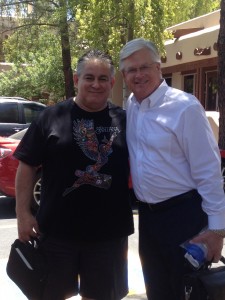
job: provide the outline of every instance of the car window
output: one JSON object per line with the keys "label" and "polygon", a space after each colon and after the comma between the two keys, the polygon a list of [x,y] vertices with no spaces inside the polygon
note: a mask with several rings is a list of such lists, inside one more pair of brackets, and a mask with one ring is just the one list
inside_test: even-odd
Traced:
{"label": "car window", "polygon": [[3,123],[19,123],[19,115],[17,103],[1,103],[0,108],[0,122]]}
{"label": "car window", "polygon": [[27,104],[23,104],[24,109],[25,121],[27,123],[31,123],[39,114],[45,107],[38,105],[34,103],[31,103]]}

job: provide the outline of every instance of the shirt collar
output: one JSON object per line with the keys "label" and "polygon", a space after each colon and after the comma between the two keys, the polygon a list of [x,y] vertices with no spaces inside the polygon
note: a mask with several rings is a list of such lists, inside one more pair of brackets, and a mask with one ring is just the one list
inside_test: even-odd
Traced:
{"label": "shirt collar", "polygon": [[131,101],[133,101],[140,106],[144,108],[149,108],[153,107],[157,105],[159,105],[159,100],[162,99],[166,92],[168,88],[168,86],[164,78],[161,83],[157,89],[150,95],[144,99],[142,100],[141,104],[137,101],[135,96],[134,95],[133,93],[131,96]]}

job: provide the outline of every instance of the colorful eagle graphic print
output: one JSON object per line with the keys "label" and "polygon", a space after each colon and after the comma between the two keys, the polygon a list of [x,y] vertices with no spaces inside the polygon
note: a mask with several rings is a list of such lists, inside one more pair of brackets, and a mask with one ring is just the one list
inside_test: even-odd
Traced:
{"label": "colorful eagle graphic print", "polygon": [[64,191],[63,196],[65,196],[72,191],[82,185],[87,184],[97,187],[105,189],[110,189],[112,179],[110,175],[104,174],[99,172],[103,165],[104,165],[108,162],[108,158],[113,151],[112,146],[113,141],[118,134],[120,130],[116,127],[110,128],[110,132],[111,134],[109,140],[104,136],[100,144],[95,131],[93,120],[82,119],[73,122],[73,133],[75,141],[86,156],[93,161],[93,164],[88,165],[84,170],[76,170],[75,174],[77,178],[72,186],[68,188]]}

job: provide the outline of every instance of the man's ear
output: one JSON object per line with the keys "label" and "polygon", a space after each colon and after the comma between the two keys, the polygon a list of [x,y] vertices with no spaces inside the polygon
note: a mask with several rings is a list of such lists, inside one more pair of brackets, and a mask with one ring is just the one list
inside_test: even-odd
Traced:
{"label": "man's ear", "polygon": [[74,83],[75,87],[77,87],[79,79],[78,78],[77,73],[74,73],[73,78]]}
{"label": "man's ear", "polygon": [[114,76],[111,80],[111,87],[113,87],[115,83],[115,78]]}
{"label": "man's ear", "polygon": [[161,71],[161,64],[160,63],[156,63],[156,67],[158,71]]}
{"label": "man's ear", "polygon": [[127,84],[126,73],[123,71],[121,71],[122,77],[125,84]]}

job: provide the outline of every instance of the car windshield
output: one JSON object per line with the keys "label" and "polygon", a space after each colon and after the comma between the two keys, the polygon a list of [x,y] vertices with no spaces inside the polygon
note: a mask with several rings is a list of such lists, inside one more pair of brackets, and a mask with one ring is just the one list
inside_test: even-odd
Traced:
{"label": "car windshield", "polygon": [[20,131],[9,136],[9,138],[16,139],[17,140],[21,140],[25,134],[27,130],[27,128],[25,129]]}

